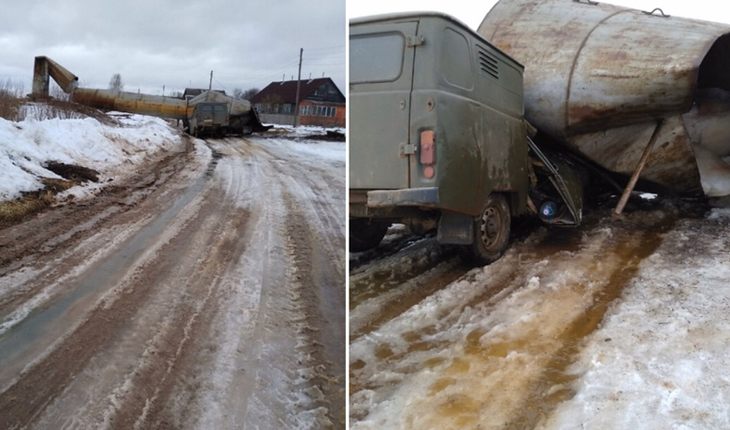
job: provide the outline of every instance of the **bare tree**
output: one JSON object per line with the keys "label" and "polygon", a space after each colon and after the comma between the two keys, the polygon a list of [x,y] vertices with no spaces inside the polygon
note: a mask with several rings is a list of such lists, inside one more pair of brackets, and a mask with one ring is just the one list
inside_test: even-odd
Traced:
{"label": "bare tree", "polygon": [[55,82],[51,82],[50,85],[50,96],[55,99],[63,101],[69,101],[70,99],[70,95],[64,92]]}
{"label": "bare tree", "polygon": [[246,90],[245,91],[239,88],[235,88],[233,92],[233,97],[237,99],[251,100],[259,91],[259,89],[254,87],[253,87]]}
{"label": "bare tree", "polygon": [[243,99],[250,100],[257,94],[258,94],[260,90],[258,88],[252,87],[243,92]]}
{"label": "bare tree", "polygon": [[24,92],[25,86],[23,82],[19,80],[15,80],[10,78],[8,78],[3,81],[0,81],[0,91],[4,96],[9,97],[20,98],[24,96]]}
{"label": "bare tree", "polygon": [[120,74],[119,73],[115,73],[111,78],[109,84],[109,89],[118,91],[122,91],[124,87],[124,85]]}

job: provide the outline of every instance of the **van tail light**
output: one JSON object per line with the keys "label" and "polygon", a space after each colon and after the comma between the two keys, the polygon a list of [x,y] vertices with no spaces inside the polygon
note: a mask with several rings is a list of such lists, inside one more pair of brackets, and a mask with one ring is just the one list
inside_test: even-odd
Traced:
{"label": "van tail light", "polygon": [[433,178],[435,174],[434,166],[436,162],[436,147],[435,132],[432,130],[423,130],[420,134],[420,139],[419,158],[420,162],[423,166],[423,176],[429,179]]}

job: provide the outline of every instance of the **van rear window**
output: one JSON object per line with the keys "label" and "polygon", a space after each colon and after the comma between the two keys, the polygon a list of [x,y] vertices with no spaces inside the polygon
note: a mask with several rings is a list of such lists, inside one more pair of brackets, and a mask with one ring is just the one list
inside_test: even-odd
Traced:
{"label": "van rear window", "polygon": [[352,36],[350,40],[350,82],[354,84],[361,83],[394,81],[400,77],[402,68],[405,40],[400,32]]}

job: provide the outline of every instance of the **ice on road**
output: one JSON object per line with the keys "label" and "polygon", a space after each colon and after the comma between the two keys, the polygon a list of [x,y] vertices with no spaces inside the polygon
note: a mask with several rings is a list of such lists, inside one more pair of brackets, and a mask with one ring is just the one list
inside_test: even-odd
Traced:
{"label": "ice on road", "polygon": [[131,169],[129,177],[81,204],[71,203],[41,213],[19,224],[0,231],[0,403],[0,428],[291,428],[302,429],[343,428],[345,417],[345,267],[345,144],[252,137],[203,141],[183,138],[184,151],[163,152]]}
{"label": "ice on road", "polygon": [[456,257],[434,251],[431,238],[411,243],[394,254],[374,255],[370,261],[351,260],[351,298],[350,389],[350,413],[352,429],[438,429],[729,428],[730,383],[727,373],[730,338],[730,258],[729,217],[719,209],[702,218],[678,219],[673,209],[629,213],[623,220],[594,220],[579,230],[539,230],[515,242],[503,258],[490,266],[471,270],[460,267]]}

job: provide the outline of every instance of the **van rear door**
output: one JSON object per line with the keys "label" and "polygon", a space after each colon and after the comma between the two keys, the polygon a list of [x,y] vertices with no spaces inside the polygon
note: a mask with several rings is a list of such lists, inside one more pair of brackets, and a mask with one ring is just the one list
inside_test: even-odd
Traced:
{"label": "van rear door", "polygon": [[417,38],[418,20],[400,22],[376,22],[350,25],[350,116],[353,120],[349,124],[350,189],[401,189],[410,187],[410,161],[414,148],[409,147],[410,111],[415,47],[419,44]]}

